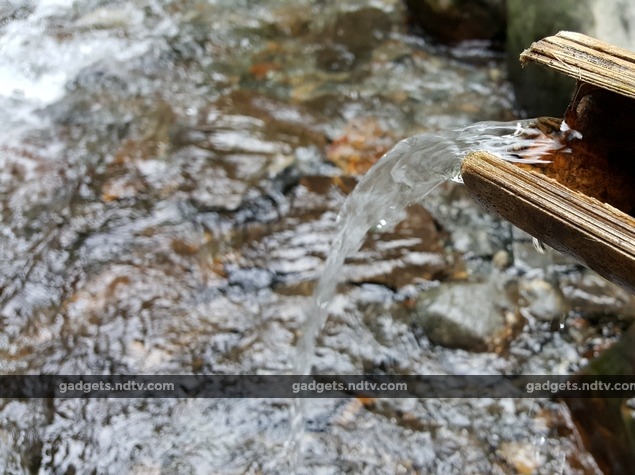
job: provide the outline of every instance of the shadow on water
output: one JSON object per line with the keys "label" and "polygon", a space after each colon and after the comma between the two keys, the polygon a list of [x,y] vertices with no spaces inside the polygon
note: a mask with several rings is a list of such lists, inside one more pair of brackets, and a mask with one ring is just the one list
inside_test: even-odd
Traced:
{"label": "shadow on water", "polygon": [[[377,2],[204,2],[193,0],[121,2],[24,1],[0,5],[0,256],[0,372],[11,374],[258,374],[290,372],[309,304],[336,230],[336,216],[361,175],[396,142],[409,135],[463,127],[481,120],[513,121],[512,101],[499,58],[487,51],[476,61],[442,53],[407,33],[402,3],[385,0]],[[423,206],[411,206],[394,229],[374,229],[345,264],[329,307],[329,320],[317,340],[313,369],[320,373],[466,374],[572,372],[616,339],[634,315],[632,298],[556,253],[536,254],[529,237],[475,207],[460,184],[436,186]],[[289,432],[290,399],[89,399],[3,400],[0,404],[0,464],[7,473],[145,472],[158,473],[279,473]],[[593,473],[598,467],[576,438],[564,404],[548,401],[488,399],[308,400],[306,406],[303,457],[297,472],[458,473],[471,466],[474,473]],[[479,313],[462,297],[490,291],[491,311]],[[432,313],[438,333],[427,331]],[[459,302],[451,313],[441,304]],[[552,329],[566,315],[565,329]]]}

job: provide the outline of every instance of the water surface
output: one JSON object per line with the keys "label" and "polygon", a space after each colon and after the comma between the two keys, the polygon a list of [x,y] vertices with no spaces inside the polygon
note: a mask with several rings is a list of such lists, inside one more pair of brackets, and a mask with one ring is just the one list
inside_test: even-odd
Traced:
{"label": "water surface", "polygon": [[[51,0],[0,5],[0,370],[6,373],[97,374],[290,373],[313,291],[335,236],[337,214],[360,176],[387,150],[407,136],[462,128],[476,122],[514,120],[512,101],[498,55],[485,48],[441,49],[407,33],[401,1],[345,2],[280,1],[202,2],[192,0],[117,2]],[[411,206],[394,229],[376,227],[343,268],[311,366],[322,373],[402,372],[406,374],[573,371],[594,349],[619,335],[621,325],[585,325],[587,316],[626,315],[632,302],[614,287],[603,287],[605,301],[594,301],[600,281],[557,254],[535,255],[529,238],[475,207],[459,184],[442,184],[429,194],[425,206]],[[0,463],[6,472],[279,473],[289,432],[289,400],[6,400],[0,403]],[[458,473],[468,466],[481,473],[508,472],[524,453],[540,474],[575,466],[594,467],[588,455],[570,435],[566,409],[553,402],[482,400],[385,400],[366,407],[357,400],[322,400],[307,405],[301,472]],[[501,286],[510,289],[511,317],[492,320],[502,336],[485,351],[470,346],[452,347],[431,339],[415,309],[431,291],[462,295],[487,283],[492,302],[502,300]],[[535,303],[541,295],[539,281],[562,299],[540,320]],[[549,318],[564,313],[576,324],[554,333]],[[396,172],[404,193],[412,177]]]}

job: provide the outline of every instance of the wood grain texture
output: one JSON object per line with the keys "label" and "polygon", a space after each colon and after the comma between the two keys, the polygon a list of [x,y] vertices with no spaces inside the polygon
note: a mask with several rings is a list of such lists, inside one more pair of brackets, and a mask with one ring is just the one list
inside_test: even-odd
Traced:
{"label": "wood grain texture", "polygon": [[547,176],[520,168],[486,152],[473,152],[464,159],[461,172],[465,184],[475,200],[489,210],[499,215],[553,248],[573,257],[613,282],[635,292],[635,219],[608,205],[565,187]]}
{"label": "wood grain texture", "polygon": [[554,36],[547,37],[533,44],[520,55],[520,61],[523,66],[529,62],[533,62],[561,72],[582,82],[594,85],[630,98],[635,98],[635,53],[575,32],[562,31]]}

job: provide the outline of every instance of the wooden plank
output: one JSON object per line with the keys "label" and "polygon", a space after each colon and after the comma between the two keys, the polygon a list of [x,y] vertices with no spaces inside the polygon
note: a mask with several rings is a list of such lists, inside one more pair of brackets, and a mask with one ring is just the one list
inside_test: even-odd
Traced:
{"label": "wooden plank", "polygon": [[578,33],[562,31],[556,35],[548,37],[534,43],[520,55],[520,61],[523,66],[529,62],[534,62],[558,71],[586,83],[592,84],[631,98],[635,98],[635,53]]}
{"label": "wooden plank", "polygon": [[591,48],[615,58],[620,58],[631,63],[635,62],[635,52],[607,43],[577,32],[561,31],[556,36]]}
{"label": "wooden plank", "polygon": [[565,187],[549,177],[523,169],[485,152],[473,152],[464,159],[461,170],[464,183],[476,201],[553,248],[573,257],[613,282],[635,292],[635,219],[606,204]]}

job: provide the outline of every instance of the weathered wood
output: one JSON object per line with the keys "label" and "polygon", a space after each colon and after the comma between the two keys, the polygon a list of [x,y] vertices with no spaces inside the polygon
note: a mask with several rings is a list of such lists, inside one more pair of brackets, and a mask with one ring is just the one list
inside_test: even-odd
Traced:
{"label": "weathered wood", "polygon": [[526,170],[485,152],[473,152],[464,159],[461,172],[464,183],[477,202],[554,248],[575,258],[609,280],[635,292],[635,219],[608,205],[570,189],[542,174]]}
{"label": "weathered wood", "polygon": [[[477,202],[554,248],[577,259],[606,278],[635,293],[635,217],[635,201],[632,184],[635,180],[635,140],[631,132],[635,127],[635,53],[574,32],[562,32],[534,43],[520,55],[521,64],[534,62],[576,78],[578,82],[572,102],[564,114],[566,123],[582,137],[568,143],[569,153],[554,153],[550,164],[538,168],[513,165],[485,152],[476,152],[469,155],[462,164],[462,177],[467,187]],[[543,131],[539,120],[537,127],[545,134],[553,136],[557,129]]]}
{"label": "weathered wood", "polygon": [[548,37],[534,43],[520,55],[520,61],[523,66],[529,62],[534,62],[561,72],[582,82],[594,85],[630,98],[635,98],[635,53],[578,33],[562,31],[556,35]]}

